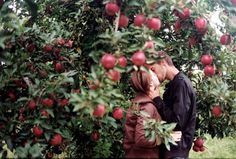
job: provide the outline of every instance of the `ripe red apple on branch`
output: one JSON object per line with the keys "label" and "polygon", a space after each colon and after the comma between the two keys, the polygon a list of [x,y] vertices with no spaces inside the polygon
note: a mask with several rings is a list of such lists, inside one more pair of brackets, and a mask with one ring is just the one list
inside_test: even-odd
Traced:
{"label": "ripe red apple on branch", "polygon": [[145,23],[146,19],[144,15],[143,14],[139,14],[135,16],[134,21],[134,26],[142,27]]}
{"label": "ripe red apple on branch", "polygon": [[215,118],[221,117],[222,113],[222,109],[221,109],[220,105],[214,105],[211,111],[212,115],[212,116],[217,117]]}
{"label": "ripe red apple on branch", "polygon": [[62,143],[62,139],[63,139],[61,135],[62,134],[55,134],[52,138],[50,142],[51,145],[56,146],[60,145]]}
{"label": "ripe red apple on branch", "polygon": [[151,18],[147,20],[147,26],[149,29],[157,31],[160,30],[161,26],[161,20],[158,18]]}
{"label": "ripe red apple on branch", "polygon": [[195,25],[196,29],[200,32],[204,31],[207,27],[207,22],[205,18],[199,17],[195,20]]}
{"label": "ripe red apple on branch", "polygon": [[106,109],[105,110],[105,105],[101,104],[98,104],[94,110],[93,115],[95,117],[103,117],[105,113]]}
{"label": "ripe red apple on branch", "polygon": [[122,56],[118,58],[118,64],[123,68],[125,68],[127,64],[127,60],[125,56]]}
{"label": "ripe red apple on branch", "polygon": [[155,47],[155,45],[153,41],[151,40],[147,41],[146,40],[144,47],[147,49],[154,49]]}
{"label": "ripe red apple on branch", "polygon": [[33,99],[28,102],[28,106],[30,110],[35,110],[36,108],[36,103]]}
{"label": "ripe red apple on branch", "polygon": [[205,76],[210,76],[210,77],[214,75],[215,74],[215,70],[213,66],[209,65],[208,65],[204,67],[204,72]]}
{"label": "ripe red apple on branch", "polygon": [[46,44],[43,49],[44,51],[44,52],[48,53],[52,52],[53,48],[54,47],[50,44]]}
{"label": "ripe red apple on branch", "polygon": [[124,28],[128,26],[129,20],[129,18],[128,17],[124,15],[120,15],[119,22],[119,26],[120,28]]}
{"label": "ripe red apple on branch", "polygon": [[190,18],[191,13],[189,8],[184,8],[183,11],[178,13],[178,17],[180,17],[180,18],[185,20],[186,19]]}
{"label": "ripe red apple on branch", "polygon": [[107,15],[112,16],[113,16],[117,13],[118,13],[120,9],[118,5],[116,3],[110,2],[108,3],[107,3],[105,7],[105,12],[106,10]]}
{"label": "ripe red apple on branch", "polygon": [[97,131],[93,131],[91,135],[91,137],[92,141],[96,142],[97,141],[100,139],[100,133]]}
{"label": "ripe red apple on branch", "polygon": [[138,51],[136,52],[132,55],[131,60],[134,65],[139,66],[144,65],[146,62],[146,57],[143,51]]}
{"label": "ripe red apple on branch", "polygon": [[192,149],[193,149],[193,151],[197,152],[202,151],[200,152],[205,151],[204,142],[203,138],[199,137],[194,141],[194,145]]}
{"label": "ripe red apple on branch", "polygon": [[231,42],[231,35],[227,34],[223,34],[225,35],[222,35],[220,39],[220,43],[223,45],[229,45]]}
{"label": "ripe red apple on branch", "polygon": [[108,75],[108,76],[112,81],[117,82],[120,80],[121,76],[120,72],[116,70],[112,69],[114,70],[109,70]]}
{"label": "ripe red apple on branch", "polygon": [[111,69],[115,67],[116,62],[116,58],[111,54],[105,53],[102,57],[101,59],[101,63],[104,68],[107,69]]}
{"label": "ripe red apple on branch", "polygon": [[181,23],[179,19],[177,19],[174,26],[175,31],[178,32],[181,30]]}
{"label": "ripe red apple on branch", "polygon": [[35,126],[33,129],[33,132],[36,137],[39,137],[43,135],[43,131],[39,126]]}
{"label": "ripe red apple on branch", "polygon": [[42,100],[42,105],[47,106],[49,108],[51,108],[53,106],[54,102],[52,99],[46,98]]}
{"label": "ripe red apple on branch", "polygon": [[123,117],[123,112],[122,108],[118,107],[120,108],[115,108],[113,111],[113,117],[118,120],[122,119]]}
{"label": "ripe red apple on branch", "polygon": [[201,63],[204,65],[211,65],[213,61],[213,57],[211,55],[207,54],[208,55],[202,55],[201,59]]}

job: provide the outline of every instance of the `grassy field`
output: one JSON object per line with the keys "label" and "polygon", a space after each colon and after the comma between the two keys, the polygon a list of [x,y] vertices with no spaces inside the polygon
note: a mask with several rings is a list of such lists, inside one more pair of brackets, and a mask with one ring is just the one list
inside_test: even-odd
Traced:
{"label": "grassy field", "polygon": [[217,138],[212,139],[211,137],[207,135],[206,137],[207,139],[204,145],[205,145],[206,149],[205,152],[195,152],[191,150],[190,155],[190,159],[199,158],[234,158],[236,159],[236,138],[229,137],[222,139],[215,139]]}

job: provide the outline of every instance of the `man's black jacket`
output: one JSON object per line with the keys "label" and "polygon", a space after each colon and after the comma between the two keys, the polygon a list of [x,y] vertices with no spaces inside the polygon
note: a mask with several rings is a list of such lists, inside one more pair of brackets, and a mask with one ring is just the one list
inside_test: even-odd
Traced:
{"label": "man's black jacket", "polygon": [[163,95],[163,101],[159,96],[153,99],[156,105],[157,109],[162,117],[162,119],[169,123],[173,122],[178,123],[174,131],[182,131],[182,137],[180,142],[177,142],[178,146],[172,145],[170,151],[165,149],[161,151],[165,153],[164,154],[165,158],[178,157],[183,157],[187,158],[192,145],[195,130],[196,114],[196,97],[194,89],[190,80],[181,72],[179,72],[172,81],[171,81],[166,85],[166,89]]}

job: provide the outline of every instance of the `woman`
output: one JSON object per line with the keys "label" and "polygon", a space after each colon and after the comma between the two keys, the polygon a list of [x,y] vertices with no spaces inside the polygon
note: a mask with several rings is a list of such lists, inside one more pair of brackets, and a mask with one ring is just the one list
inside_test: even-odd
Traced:
{"label": "woman", "polygon": [[[145,137],[145,132],[143,123],[144,119],[144,117],[140,115],[135,114],[136,111],[144,111],[150,115],[150,118],[155,119],[160,121],[161,117],[157,111],[152,100],[152,99],[149,94],[150,90],[155,89],[155,87],[159,85],[158,80],[158,78],[154,76],[154,74],[149,73],[145,71],[136,71],[132,73],[131,78],[131,82],[132,86],[136,93],[136,97],[132,100],[132,105],[128,110],[126,118],[125,129],[124,143],[125,157],[128,158],[159,158],[159,151],[158,147],[161,143],[160,138],[159,140],[158,135],[154,141],[148,141],[150,140]],[[178,138],[180,138],[179,135]]]}

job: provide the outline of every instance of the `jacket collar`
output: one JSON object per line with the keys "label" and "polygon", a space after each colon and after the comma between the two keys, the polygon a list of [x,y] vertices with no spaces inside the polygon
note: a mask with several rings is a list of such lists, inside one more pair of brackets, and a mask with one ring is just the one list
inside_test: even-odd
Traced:
{"label": "jacket collar", "polygon": [[153,102],[151,98],[145,94],[141,93],[138,93],[134,99],[131,101],[134,103],[146,103]]}

